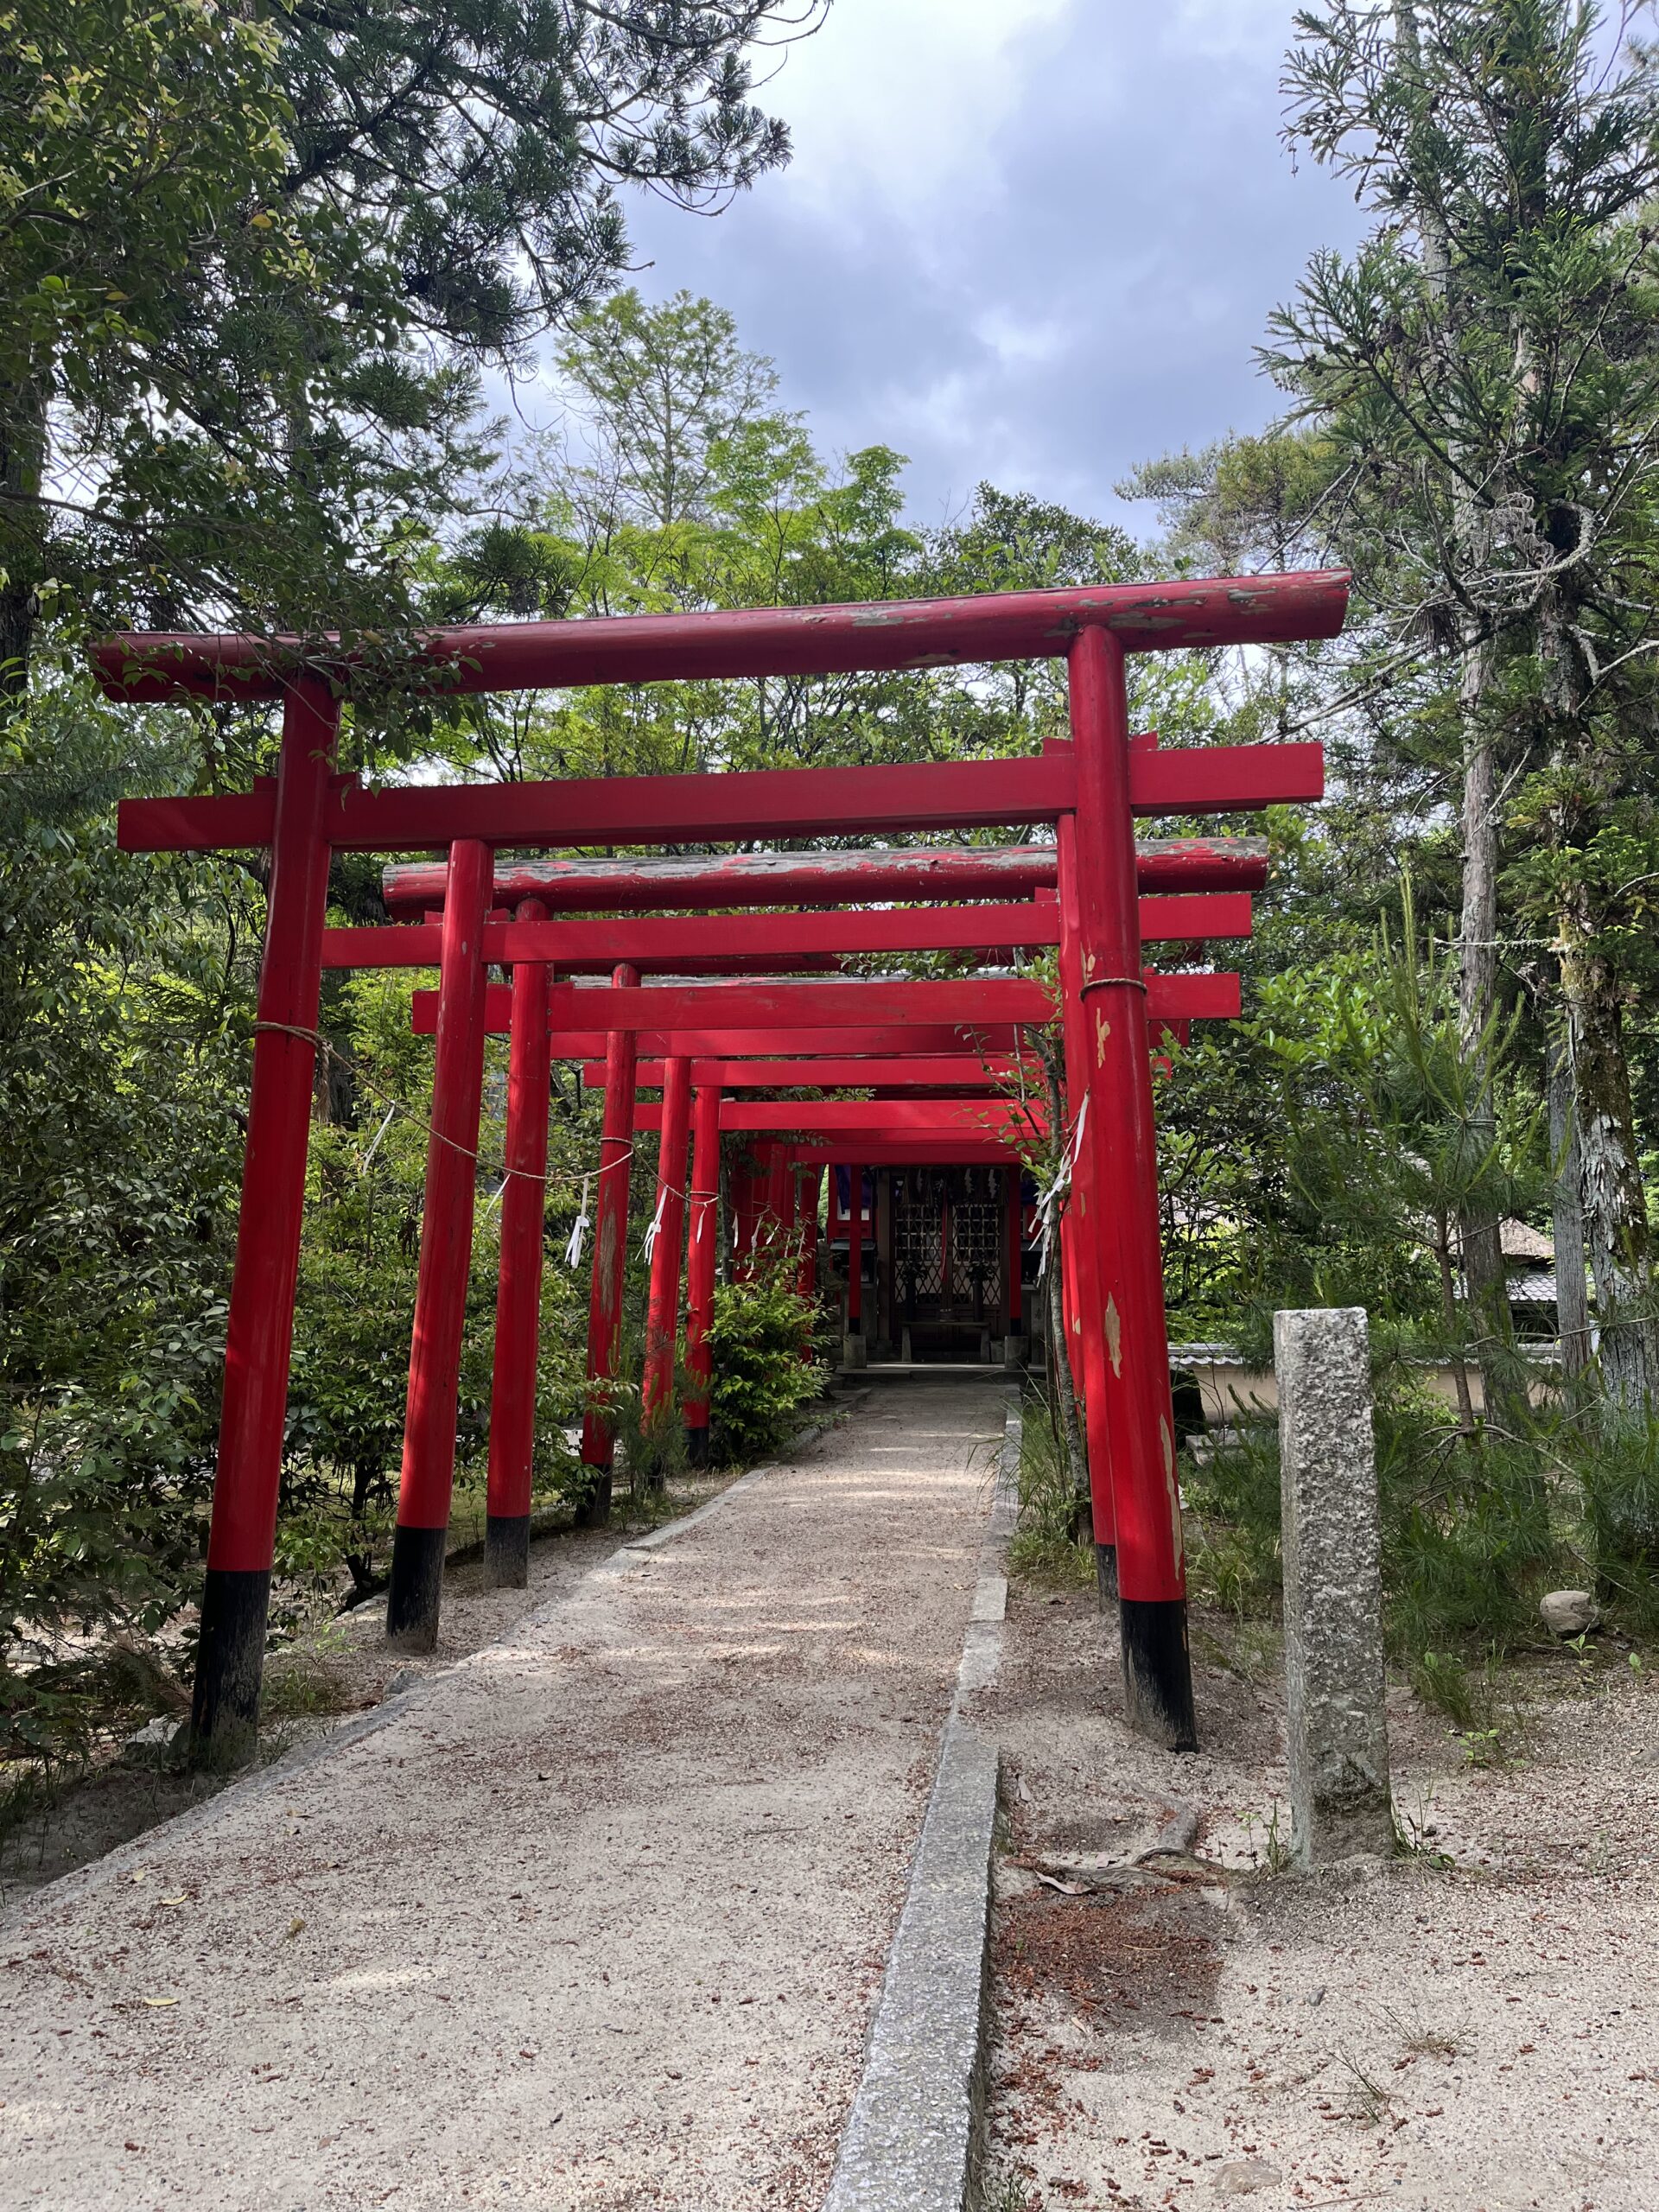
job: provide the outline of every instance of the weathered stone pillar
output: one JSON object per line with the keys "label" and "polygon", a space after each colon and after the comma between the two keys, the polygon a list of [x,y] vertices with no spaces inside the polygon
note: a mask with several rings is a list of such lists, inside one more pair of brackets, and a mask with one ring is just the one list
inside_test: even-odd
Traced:
{"label": "weathered stone pillar", "polygon": [[1282,1311],[1274,1315],[1274,1356],[1280,1408],[1286,1666],[1290,1782],[1298,1862],[1310,1867],[1358,1853],[1392,1854],[1395,1840],[1390,1800],[1381,1604],[1379,1523],[1366,1313],[1363,1308]]}

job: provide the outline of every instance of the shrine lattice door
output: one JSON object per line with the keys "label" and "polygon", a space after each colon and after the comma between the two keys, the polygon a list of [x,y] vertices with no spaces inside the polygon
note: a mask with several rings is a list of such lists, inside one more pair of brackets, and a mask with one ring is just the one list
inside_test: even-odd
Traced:
{"label": "shrine lattice door", "polygon": [[975,1361],[988,1356],[988,1338],[1001,1334],[1005,1311],[1006,1171],[1000,1168],[957,1166],[894,1171],[893,1185],[893,1314],[886,1333],[895,1342],[908,1330],[912,1357],[918,1359]]}

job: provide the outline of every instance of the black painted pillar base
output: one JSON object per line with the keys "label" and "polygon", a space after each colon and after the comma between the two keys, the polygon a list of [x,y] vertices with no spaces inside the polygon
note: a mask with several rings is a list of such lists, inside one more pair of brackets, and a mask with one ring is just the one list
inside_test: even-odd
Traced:
{"label": "black painted pillar base", "polygon": [[1103,1605],[1118,1601],[1118,1579],[1116,1545],[1096,1544],[1094,1548],[1098,1594]]}
{"label": "black painted pillar base", "polygon": [[709,1431],[707,1425],[689,1426],[685,1431],[686,1459],[689,1468],[707,1468],[709,1457]]}
{"label": "black painted pillar base", "polygon": [[255,1748],[270,1585],[270,1570],[232,1571],[209,1567],[205,1573],[188,1750],[189,1764],[197,1770],[230,1768],[251,1758]]}
{"label": "black painted pillar base", "polygon": [[1119,1600],[1126,1721],[1136,1732],[1173,1751],[1194,1751],[1198,1747],[1185,1600]]}
{"label": "black painted pillar base", "polygon": [[395,1532],[388,1597],[386,1635],[388,1642],[400,1649],[420,1652],[432,1651],[437,1640],[447,1529],[411,1528],[398,1524]]}
{"label": "black painted pillar base", "polygon": [[526,1588],[529,1583],[530,1515],[510,1516],[490,1515],[486,1517],[482,1581],[486,1588]]}
{"label": "black painted pillar base", "polygon": [[580,1529],[605,1526],[610,1519],[613,1492],[613,1474],[610,1466],[599,1467],[585,1463],[583,1470],[588,1486],[575,1505],[574,1525]]}

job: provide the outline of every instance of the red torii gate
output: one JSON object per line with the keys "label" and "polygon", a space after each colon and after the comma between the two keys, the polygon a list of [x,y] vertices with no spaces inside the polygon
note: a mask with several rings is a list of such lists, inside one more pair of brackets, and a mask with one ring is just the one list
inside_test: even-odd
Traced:
{"label": "red torii gate", "polygon": [[[284,702],[277,778],[232,797],[127,803],[121,836],[127,849],[224,849],[269,844],[271,863],[245,1175],[193,1721],[198,1754],[250,1732],[257,1717],[291,1339],[329,857],[333,849],[449,849],[438,1056],[460,1068],[460,1116],[483,1013],[482,938],[493,846],[619,844],[925,830],[1038,822],[1057,824],[1060,899],[1077,910],[1076,990],[1062,976],[1071,1094],[1083,1129],[1079,1192],[1103,1328],[1111,1470],[1096,1474],[1103,1508],[1116,1491],[1127,1711],[1133,1723],[1174,1745],[1194,1740],[1158,1235],[1147,1037],[1132,823],[1136,813],[1217,811],[1319,794],[1309,747],[1131,756],[1123,669],[1127,652],[1279,642],[1336,633],[1346,607],[1346,576],[1327,574],[986,595],[979,599],[531,624],[433,632],[422,644],[435,691],[473,692],[609,683],[899,669],[1064,655],[1068,661],[1073,747],[1036,760],[371,791],[333,772],[334,742],[354,660],[245,637],[124,637],[97,649],[93,661],[111,696],[148,701],[180,695]],[[435,1320],[471,1219],[470,1156],[435,1116],[418,1306]],[[416,1510],[448,1480],[454,1444],[436,1422],[460,1345],[446,1319],[429,1344],[416,1344],[403,1491]],[[416,1590],[442,1572],[442,1528],[399,1517],[405,1583]]]}
{"label": "red torii gate", "polygon": [[[619,1224],[626,1222],[632,1123],[624,1101],[630,1082],[627,1031],[610,1036],[605,1076],[607,1135],[590,1317],[588,1375],[590,1390],[602,1390],[615,1379],[626,1259]],[[658,1121],[664,1157],[677,1164],[658,1175],[658,1233],[653,1249],[643,1406],[647,1419],[664,1412],[671,1390],[679,1287],[677,1256],[691,1092],[687,1053],[671,1050],[662,1063],[661,1083],[671,1103]],[[967,983],[884,983],[870,979],[827,987],[809,1003],[821,1016],[835,1000],[861,1014],[872,1012],[871,994],[887,1012],[913,1005],[921,1015],[974,1007],[982,1018],[1004,1009],[1025,1022],[1051,1020],[1053,1004],[1043,987],[998,979]],[[712,1236],[704,1242],[705,1216],[717,1189],[717,1126],[702,1120],[691,1183],[693,1283],[689,1365],[695,1376],[703,1374],[714,1289]],[[620,1003],[632,1003],[630,1024],[654,1018],[690,1024],[701,1004],[718,1007],[726,1020],[787,1021],[793,1001],[760,985],[677,985],[686,995],[664,1010],[660,995],[623,993]],[[1239,1012],[1237,976],[1209,973],[1160,976],[1147,973],[1148,1017],[1160,1025],[1185,1027],[1194,1017],[1230,1018]],[[492,1494],[486,1542],[517,1560],[527,1539],[531,1439],[527,1424],[505,1458],[524,1474]],[[524,1254],[516,1268],[522,1295],[534,1300],[539,1265],[539,1196],[512,1185],[504,1204],[502,1297],[509,1296],[509,1241]],[[584,1424],[582,1458],[591,1471],[601,1516],[607,1500],[613,1439],[603,1409],[594,1408]],[[486,1027],[518,1037],[522,1020],[540,1020],[516,972],[513,990],[487,987]],[[1210,934],[1223,923],[1240,935],[1249,927],[1248,899],[1146,899],[1142,907],[1205,908]],[[334,932],[329,957],[354,963],[397,955],[385,942],[398,931]],[[924,949],[937,917],[920,908],[880,914],[895,945],[907,930]],[[1109,1498],[1103,1498],[1096,1545],[1109,1581],[1116,1567]],[[1096,1377],[1091,1425],[1103,1464],[1107,1452],[1103,1384]],[[547,950],[544,931],[522,930],[505,935],[502,948],[538,953]],[[978,916],[982,931],[1002,931],[1007,909],[964,908],[951,921]],[[707,1400],[694,1396],[690,1421],[696,1457],[706,1441]],[[417,992],[413,1013],[417,1029],[436,1027],[437,998]],[[1058,908],[1034,906],[1029,934],[1048,942]],[[513,1341],[533,1342],[533,1317],[515,1322]],[[606,995],[578,987],[579,995],[601,1015]],[[496,1440],[508,1426],[505,1415],[492,1423],[492,1466],[497,1465]],[[1068,1282],[1077,1271],[1075,1236],[1068,1241]],[[1161,931],[1171,937],[1187,933],[1172,922]],[[655,950],[661,939],[654,938],[633,949]],[[1091,1339],[1085,1335],[1082,1353],[1087,1366]],[[511,1241],[508,1202],[515,1202]],[[776,933],[787,940],[786,919]]]}

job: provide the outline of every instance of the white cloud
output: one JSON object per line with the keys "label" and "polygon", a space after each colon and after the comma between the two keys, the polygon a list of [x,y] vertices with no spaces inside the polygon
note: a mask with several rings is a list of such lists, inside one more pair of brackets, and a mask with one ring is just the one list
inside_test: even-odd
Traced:
{"label": "white cloud", "polygon": [[997,303],[979,315],[973,327],[973,335],[1001,365],[1042,364],[1058,359],[1070,341],[1070,332],[1065,321],[1052,315],[1036,315],[1006,303]]}
{"label": "white cloud", "polygon": [[1281,0],[1177,0],[1166,16],[1168,44],[1197,57],[1209,60],[1268,55],[1276,60],[1288,46],[1292,39],[1291,10]]}
{"label": "white cloud", "polygon": [[823,451],[889,442],[913,457],[906,484],[914,512],[934,518],[984,479],[1110,515],[1115,484],[1147,455],[1261,424],[1279,404],[1251,357],[1270,307],[1290,292],[1310,250],[1351,242],[1363,223],[1342,181],[1284,155],[1279,74],[1297,0],[836,0],[823,31],[794,49],[760,97],[794,130],[796,160],[708,223],[644,199],[631,212],[646,294],[702,291],[734,310],[746,343],[777,359],[786,404],[804,409]]}
{"label": "white cloud", "polygon": [[965,191],[976,194],[992,184],[987,150],[999,127],[1019,111],[1077,0],[835,0],[825,28],[791,51],[779,75],[762,97],[791,124],[795,156],[784,178],[763,187],[832,221],[863,219],[874,202],[910,226],[925,219],[924,205]]}

